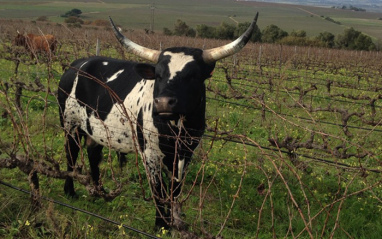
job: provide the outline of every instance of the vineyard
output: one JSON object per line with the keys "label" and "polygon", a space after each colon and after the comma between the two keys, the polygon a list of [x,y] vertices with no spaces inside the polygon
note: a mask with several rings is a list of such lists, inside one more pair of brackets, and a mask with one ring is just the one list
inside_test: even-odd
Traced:
{"label": "vineyard", "polygon": [[[217,63],[213,77],[205,82],[207,89],[207,126],[202,145],[198,148],[188,169],[181,196],[177,199],[181,205],[187,227],[185,231],[172,231],[174,237],[199,238],[378,238],[382,233],[382,162],[381,158],[382,108],[382,55],[378,52],[344,51],[332,49],[249,43],[240,53]],[[56,98],[58,82],[64,70],[75,59],[96,55],[96,42],[99,42],[100,55],[123,59],[141,61],[137,57],[127,54],[114,37],[110,29],[93,27],[68,29],[62,25],[34,24],[30,22],[1,20],[0,46],[0,181],[29,191],[32,197],[0,184],[0,237],[11,238],[145,238],[121,225],[126,225],[159,237],[172,238],[165,230],[155,231],[153,226],[155,212],[142,162],[137,155],[129,155],[126,165],[120,166],[115,151],[104,150],[104,160],[101,164],[102,184],[115,197],[109,202],[91,195],[92,187],[85,149],[81,154],[78,173],[69,175],[66,171],[63,130],[60,125]],[[225,44],[225,41],[148,34],[130,30],[123,32],[127,37],[141,45],[157,50],[173,46],[187,46],[206,49]],[[54,57],[43,56],[31,57],[24,48],[11,45],[16,33],[16,29],[25,29],[36,34],[47,33],[56,35],[59,45]],[[67,198],[63,190],[64,179],[69,176],[74,177],[79,199]],[[103,216],[118,223],[109,224],[90,215],[54,204],[53,199]]]}

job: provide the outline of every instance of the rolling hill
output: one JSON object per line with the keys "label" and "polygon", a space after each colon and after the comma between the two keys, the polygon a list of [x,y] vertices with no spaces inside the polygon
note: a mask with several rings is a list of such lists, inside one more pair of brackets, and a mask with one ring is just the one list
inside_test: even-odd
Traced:
{"label": "rolling hill", "polygon": [[[342,33],[346,27],[352,27],[370,36],[375,40],[382,39],[382,34],[380,30],[382,26],[382,13],[368,12],[358,12],[346,10],[300,5],[258,2],[254,1],[210,0],[164,0],[146,1],[130,0],[126,1],[120,0],[86,0],[73,2],[60,0],[56,1],[44,0],[13,1],[5,0],[0,0],[0,18],[5,18],[33,20],[40,16],[48,16],[51,22],[61,22],[65,19],[59,16],[75,7],[83,11],[82,17],[87,20],[106,19],[110,15],[119,24],[127,28],[140,29],[150,28],[152,13],[154,17],[154,31],[161,31],[165,27],[171,29],[177,19],[185,21],[189,26],[194,27],[199,24],[218,25],[223,22],[232,23],[251,21],[256,12],[260,13],[258,24],[261,29],[273,23],[289,33],[293,30],[305,30],[309,36],[315,36],[324,31],[330,32],[334,34]],[[324,20],[329,18],[334,21]]]}

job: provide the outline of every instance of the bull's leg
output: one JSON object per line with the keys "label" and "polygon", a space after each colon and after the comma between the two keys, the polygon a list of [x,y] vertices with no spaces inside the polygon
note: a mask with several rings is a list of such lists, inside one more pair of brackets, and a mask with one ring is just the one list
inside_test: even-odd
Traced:
{"label": "bull's leg", "polygon": [[[67,162],[67,171],[69,172],[73,172],[76,162],[80,148],[80,144],[75,139],[69,135],[67,135],[66,138],[66,142],[65,147]],[[71,177],[67,177],[66,179],[64,188],[65,194],[74,197],[76,194],[74,188],[73,178]],[[80,142],[81,137],[77,134],[75,135],[78,135],[79,142]]]}
{"label": "bull's leg", "polygon": [[99,165],[102,159],[102,152],[103,146],[101,145],[95,145],[93,146],[88,146],[87,150],[88,154],[91,172],[91,175],[94,183],[97,187],[98,190],[100,174]]}
{"label": "bull's leg", "polygon": [[32,170],[29,174],[28,177],[29,183],[30,181],[31,193],[31,198],[33,205],[34,209],[39,209],[37,208],[41,207],[40,195],[39,186],[39,181],[38,177],[37,172]]}
{"label": "bull's leg", "polygon": [[118,156],[118,160],[120,168],[124,167],[125,166],[127,162],[126,153],[122,153],[118,152],[117,154]]}

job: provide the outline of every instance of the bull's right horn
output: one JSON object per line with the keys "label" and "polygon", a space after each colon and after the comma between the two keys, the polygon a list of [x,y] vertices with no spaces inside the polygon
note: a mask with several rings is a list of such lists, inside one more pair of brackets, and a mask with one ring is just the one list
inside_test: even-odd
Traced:
{"label": "bull's right horn", "polygon": [[116,36],[120,43],[126,47],[127,51],[144,59],[157,63],[161,51],[159,51],[147,48],[137,44],[132,41],[126,37],[118,30],[110,16],[109,18],[112,26],[112,28]]}
{"label": "bull's right horn", "polygon": [[256,25],[257,20],[258,16],[258,12],[253,21],[247,30],[238,38],[234,41],[226,45],[206,50],[203,51],[203,58],[205,62],[215,62],[219,60],[234,54],[240,51],[247,43],[251,37]]}

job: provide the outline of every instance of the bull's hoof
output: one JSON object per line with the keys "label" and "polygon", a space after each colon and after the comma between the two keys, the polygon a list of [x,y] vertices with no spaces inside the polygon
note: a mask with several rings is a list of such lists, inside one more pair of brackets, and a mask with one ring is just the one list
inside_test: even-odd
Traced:
{"label": "bull's hoof", "polygon": [[70,198],[74,198],[77,199],[78,197],[78,196],[75,191],[73,186],[72,186],[73,184],[69,182],[66,182],[64,188],[65,195]]}
{"label": "bull's hoof", "polygon": [[163,218],[157,218],[155,222],[155,231],[156,231],[160,232],[166,230],[167,232],[170,228],[170,227],[165,221]]}
{"label": "bull's hoof", "polygon": [[162,237],[165,236],[171,236],[171,228],[169,228],[167,224],[167,226],[159,227],[157,224],[155,227],[155,230],[157,233],[158,234]]}
{"label": "bull's hoof", "polygon": [[69,192],[65,191],[65,193],[66,197],[74,199],[78,199],[79,198],[78,194],[74,192],[75,191]]}

